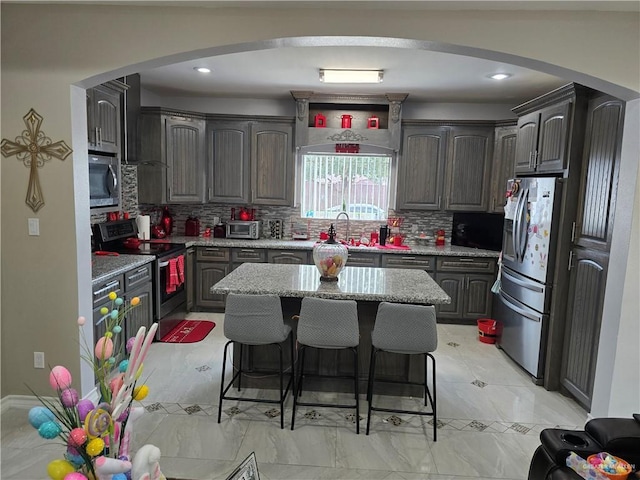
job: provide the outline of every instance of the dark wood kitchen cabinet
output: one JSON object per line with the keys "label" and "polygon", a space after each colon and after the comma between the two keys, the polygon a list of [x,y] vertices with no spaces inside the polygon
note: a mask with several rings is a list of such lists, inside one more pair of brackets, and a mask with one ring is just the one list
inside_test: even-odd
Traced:
{"label": "dark wood kitchen cabinet", "polygon": [[583,140],[587,88],[576,84],[569,84],[512,109],[518,116],[515,162],[515,175],[550,174],[550,173],[568,175],[570,160],[575,158],[579,163]]}
{"label": "dark wood kitchen cabinet", "polygon": [[125,301],[130,302],[133,297],[138,297],[140,301],[139,305],[132,309],[126,314],[124,326],[124,334],[126,339],[136,335],[139,328],[143,326],[148,330],[151,326],[154,320],[154,304],[152,276],[152,264],[150,263],[134,268],[124,273],[124,297]]}
{"label": "dark wood kitchen cabinet", "polygon": [[250,198],[250,128],[248,120],[209,120],[207,122],[207,177],[208,181],[207,194],[207,202],[239,204],[248,203]]}
{"label": "dark wood kitchen cabinet", "polygon": [[122,126],[121,109],[121,96],[127,90],[127,85],[117,80],[113,80],[104,84],[86,90],[88,147],[92,151],[121,155],[121,130]]}
{"label": "dark wood kitchen cabinet", "polygon": [[270,122],[263,121],[250,124],[251,138],[251,192],[250,203],[258,205],[271,205],[292,206],[295,180],[293,154],[293,122]]}
{"label": "dark wood kitchen cabinet", "polygon": [[624,113],[624,103],[616,98],[600,94],[589,101],[579,201],[569,262],[569,287],[562,357],[561,385],[582,405],[588,410],[591,405],[606,283],[616,198]]}
{"label": "dark wood kitchen cabinet", "polygon": [[564,341],[564,353],[562,363],[561,385],[586,409],[590,408],[593,389],[604,298],[609,253],[589,249],[577,248],[572,251],[572,261],[566,321],[566,331]]}
{"label": "dark wood kitchen cabinet", "polygon": [[267,263],[267,249],[251,248],[231,248],[231,270],[234,270],[243,263]]}
{"label": "dark wood kitchen cabinet", "polygon": [[609,252],[613,227],[617,190],[621,141],[624,117],[624,102],[609,96],[602,95],[590,100],[588,110],[588,119],[577,217],[574,239],[575,245]]}
{"label": "dark wood kitchen cabinet", "polygon": [[140,327],[145,327],[148,332],[154,320],[153,291],[153,285],[150,278],[148,281],[133,289],[125,294],[125,300],[129,301],[136,296],[141,300],[138,306],[130,310],[126,315],[125,326],[124,330],[126,339],[136,335]]}
{"label": "dark wood kitchen cabinet", "polygon": [[492,258],[475,257],[471,258],[463,257],[438,257],[436,261],[436,270],[435,279],[438,284],[451,298],[451,303],[436,306],[437,317],[441,319],[472,320],[491,316],[492,298],[491,288],[495,280],[496,260]]}
{"label": "dark wood kitchen cabinet", "polygon": [[224,278],[230,271],[230,249],[217,247],[197,247],[196,254],[196,295],[195,304],[198,310],[212,308],[224,308],[226,296],[218,294],[215,295],[210,292],[210,288],[216,283]]}
{"label": "dark wood kitchen cabinet", "polygon": [[285,264],[308,264],[312,263],[312,255],[310,251],[302,250],[268,250],[267,255],[268,263]]}
{"label": "dark wood kitchen cabinet", "polygon": [[505,196],[507,180],[514,177],[514,171],[515,155],[517,136],[517,126],[498,126],[495,131],[495,137],[493,163],[491,172],[491,192],[489,206],[489,213],[504,213]]}
{"label": "dark wood kitchen cabinet", "polygon": [[186,308],[187,312],[193,311],[195,294],[194,296],[195,270],[195,248],[193,247],[187,248],[185,256],[185,281],[186,303]]}
{"label": "dark wood kitchen cabinet", "polygon": [[[99,338],[103,337],[107,330],[107,320],[100,310],[104,307],[111,311],[113,307],[113,302],[108,297],[110,292],[114,292],[120,297],[124,297],[124,275],[119,275],[93,286],[92,291],[92,296],[93,312],[92,316],[93,326],[93,341],[94,345]],[[120,351],[118,347],[122,345],[121,336],[117,336],[115,345],[116,351]]]}
{"label": "dark wood kitchen cabinet", "polygon": [[398,209],[438,210],[442,207],[443,184],[447,135],[446,127],[423,126],[407,124],[403,128],[401,156],[398,162],[397,199]]}
{"label": "dark wood kitchen cabinet", "polygon": [[188,114],[151,107],[142,108],[140,119],[140,162],[138,168],[138,194],[140,203],[162,204],[173,203],[203,203],[205,198],[205,121],[205,116],[198,114]]}
{"label": "dark wood kitchen cabinet", "polygon": [[487,211],[490,186],[489,178],[491,167],[493,147],[494,127],[453,126],[450,131],[448,140],[445,176],[445,209],[451,211]]}

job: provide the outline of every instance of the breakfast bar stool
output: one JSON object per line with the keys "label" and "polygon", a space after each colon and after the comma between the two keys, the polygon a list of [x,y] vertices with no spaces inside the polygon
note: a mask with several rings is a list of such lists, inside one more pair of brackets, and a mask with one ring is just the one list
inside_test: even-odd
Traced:
{"label": "breakfast bar stool", "polygon": [[[223,400],[231,400],[280,404],[281,428],[284,428],[284,403],[290,387],[293,383],[292,391],[295,391],[294,358],[294,344],[291,326],[284,324],[280,298],[276,295],[262,295],[228,294],[226,302],[224,320],[224,336],[229,339],[224,348],[218,415],[218,422],[220,424]],[[279,400],[263,399],[254,399],[230,396],[225,395],[238,378],[238,391],[241,390],[243,348],[244,344],[250,347],[258,345],[275,345],[279,351],[279,361],[280,393]],[[224,384],[227,349],[231,343],[239,344],[240,348],[239,363],[238,370],[225,388]],[[291,375],[285,390],[284,388],[283,354],[281,344],[288,336],[290,340],[291,360]]]}
{"label": "breakfast bar stool", "polygon": [[[371,415],[372,411],[412,414],[433,416],[433,426],[434,442],[437,441],[436,390],[436,366],[435,359],[431,353],[437,349],[437,329],[435,307],[431,306],[380,302],[371,336],[372,345],[367,396],[369,402],[367,420],[366,434],[369,434]],[[424,354],[424,382],[396,381],[384,380],[387,382],[424,386],[424,405],[428,406],[427,399],[431,405],[431,411],[426,412],[374,407],[373,402],[373,393],[375,378],[376,359],[379,352],[389,352],[407,355]],[[433,397],[428,387],[428,381],[427,356],[432,360],[433,384]]]}
{"label": "breakfast bar stool", "polygon": [[[296,410],[298,405],[305,406],[321,406],[333,408],[356,408],[356,433],[359,433],[359,400],[358,377],[358,359],[359,329],[356,300],[336,300],[306,297],[302,300],[297,329],[297,339],[299,346],[299,369],[297,387],[294,391],[291,430],[294,429]],[[353,352],[354,364],[354,374],[355,404],[335,404],[300,402],[298,398],[302,392],[302,381],[304,374],[304,362],[305,352],[308,347],[319,349],[349,349]],[[327,375],[317,375],[323,377]]]}

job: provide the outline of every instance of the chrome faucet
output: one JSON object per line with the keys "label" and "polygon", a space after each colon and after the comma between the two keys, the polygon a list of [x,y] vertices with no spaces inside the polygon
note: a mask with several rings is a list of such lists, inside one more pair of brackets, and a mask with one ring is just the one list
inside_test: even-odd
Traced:
{"label": "chrome faucet", "polygon": [[341,211],[336,217],[336,224],[342,215],[346,217],[346,224],[345,241],[349,243],[350,224],[350,220],[349,216],[346,211]]}

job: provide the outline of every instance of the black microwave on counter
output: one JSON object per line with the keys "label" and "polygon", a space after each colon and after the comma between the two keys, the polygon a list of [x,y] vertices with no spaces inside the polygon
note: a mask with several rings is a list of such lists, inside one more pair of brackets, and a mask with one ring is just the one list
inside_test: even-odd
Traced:
{"label": "black microwave on counter", "polygon": [[454,245],[496,251],[502,251],[502,242],[504,215],[500,214],[480,213],[461,213],[453,213],[453,221],[451,239],[451,244]]}
{"label": "black microwave on counter", "polygon": [[97,213],[109,211],[119,210],[121,199],[121,177],[120,162],[118,156],[111,156],[96,154],[90,152],[88,156],[89,168],[89,187],[90,205],[91,213]]}

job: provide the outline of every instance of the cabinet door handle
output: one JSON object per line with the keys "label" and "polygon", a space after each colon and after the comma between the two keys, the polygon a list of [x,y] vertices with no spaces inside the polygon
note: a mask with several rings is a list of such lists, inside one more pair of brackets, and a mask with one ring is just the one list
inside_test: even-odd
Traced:
{"label": "cabinet door handle", "polygon": [[568,270],[569,272],[572,268],[573,264],[573,259],[574,253],[571,249],[568,261]]}
{"label": "cabinet door handle", "polygon": [[529,158],[528,165],[530,169],[534,167],[532,166],[533,160],[533,151],[530,151],[529,156]]}
{"label": "cabinet door handle", "polygon": [[539,157],[539,153],[536,149],[534,152],[534,168],[537,168],[538,166]]}
{"label": "cabinet door handle", "polygon": [[213,195],[212,188],[210,188],[208,189],[209,193],[208,195],[210,200],[211,198],[212,200]]}
{"label": "cabinet door handle", "polygon": [[474,261],[474,259],[472,258],[460,258],[459,261],[465,263],[473,263]]}
{"label": "cabinet door handle", "polygon": [[571,242],[573,242],[575,241],[576,225],[576,221],[572,222],[572,229],[571,238]]}
{"label": "cabinet door handle", "polygon": [[437,204],[438,208],[441,208],[441,205],[442,195],[440,195],[438,196],[438,200]]}

